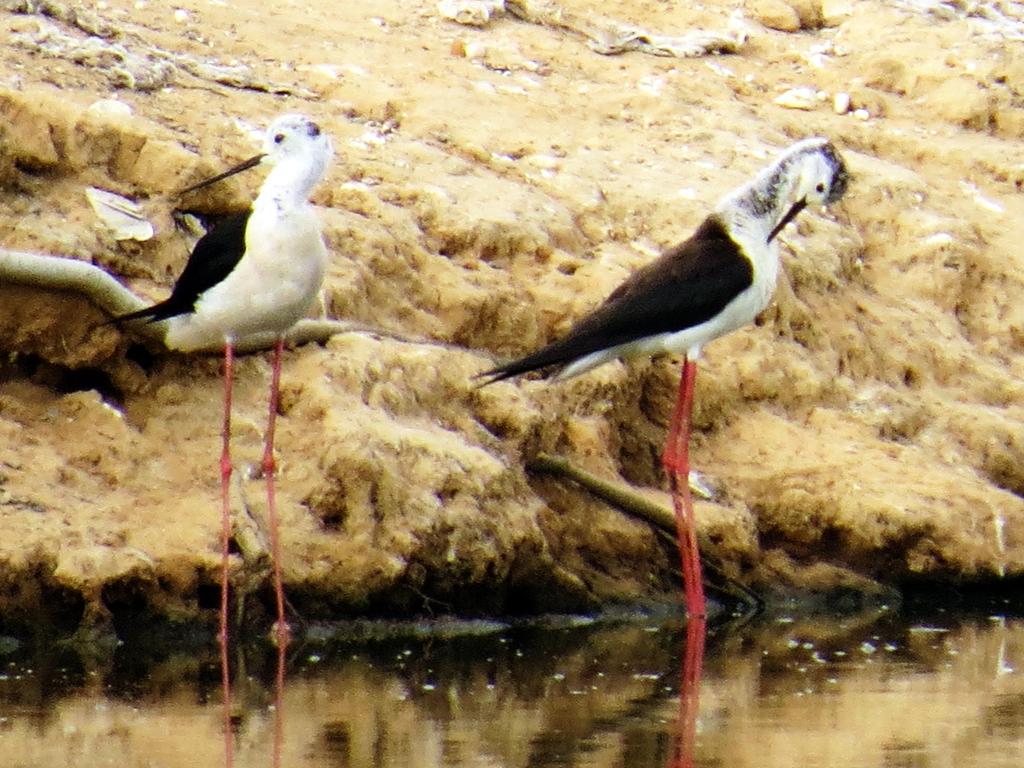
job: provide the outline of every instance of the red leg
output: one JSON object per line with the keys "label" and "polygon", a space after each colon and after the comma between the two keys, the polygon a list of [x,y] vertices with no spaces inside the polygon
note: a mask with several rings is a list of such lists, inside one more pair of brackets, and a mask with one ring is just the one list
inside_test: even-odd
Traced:
{"label": "red leg", "polygon": [[702,617],[689,619],[686,628],[686,643],[683,654],[681,671],[678,727],[676,750],[671,768],[692,768],[694,764],[697,719],[699,711],[699,700],[706,629],[706,620]]}
{"label": "red leg", "polygon": [[229,558],[229,550],[231,535],[230,500],[230,481],[232,470],[230,446],[232,393],[233,365],[233,344],[230,340],[225,342],[224,359],[224,409],[222,438],[223,442],[220,466],[222,509],[222,522],[221,541],[222,549],[220,623],[219,634],[222,681],[223,719],[225,758],[226,767],[231,768],[233,761],[231,713],[232,704],[231,697],[228,645]]}
{"label": "red leg", "polygon": [[284,337],[279,337],[275,345],[274,353],[267,429],[265,437],[265,447],[262,465],[267,485],[268,519],[270,533],[277,612],[277,621],[275,628],[279,645],[283,647],[288,641],[289,629],[286,619],[280,561],[279,526],[276,512],[275,483],[274,434],[278,407],[281,359],[284,345]]}
{"label": "red leg", "polygon": [[275,703],[273,737],[272,760],[272,768],[280,768],[282,751],[284,739],[284,716],[283,693],[285,678],[286,656],[286,642],[279,642],[277,650],[277,663],[275,681],[275,690],[274,699]]}
{"label": "red leg", "polygon": [[689,617],[705,617],[706,609],[692,500],[689,484],[689,442],[693,395],[696,372],[696,361],[685,358],[676,405],[673,414],[662,459],[669,481],[677,523],[677,533],[684,587],[686,608]]}

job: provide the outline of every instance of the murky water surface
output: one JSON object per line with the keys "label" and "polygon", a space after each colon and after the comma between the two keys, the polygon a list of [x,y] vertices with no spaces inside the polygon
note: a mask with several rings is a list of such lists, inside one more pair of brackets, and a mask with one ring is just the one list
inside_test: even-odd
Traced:
{"label": "murky water surface", "polygon": [[[246,654],[236,694],[235,766],[272,766],[277,740],[280,765],[363,768],[505,766],[693,766],[836,768],[851,766],[992,768],[1024,765],[1024,620],[992,616],[957,620],[942,613],[909,619],[882,613],[834,619],[774,617],[740,627],[713,628],[707,636],[696,710],[679,688],[695,671],[682,669],[687,635],[679,624],[644,621],[564,624],[546,627],[460,626],[441,633],[359,641],[314,641],[289,648],[287,678],[279,709],[274,707],[274,652]],[[71,652],[35,653],[0,642],[0,765],[38,768],[76,766],[216,766],[224,763],[220,699],[214,648],[144,660],[145,647],[122,647],[111,661],[88,661]]]}

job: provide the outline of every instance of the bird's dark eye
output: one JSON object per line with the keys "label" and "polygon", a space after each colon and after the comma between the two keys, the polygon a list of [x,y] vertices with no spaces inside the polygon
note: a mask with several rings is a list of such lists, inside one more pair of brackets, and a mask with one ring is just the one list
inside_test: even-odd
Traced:
{"label": "bird's dark eye", "polygon": [[816,191],[819,193],[823,193],[825,190],[825,184],[821,182],[819,182],[816,186]]}
{"label": "bird's dark eye", "polygon": [[279,133],[274,136],[273,140],[275,144],[279,144],[283,141],[285,137],[283,133]]}

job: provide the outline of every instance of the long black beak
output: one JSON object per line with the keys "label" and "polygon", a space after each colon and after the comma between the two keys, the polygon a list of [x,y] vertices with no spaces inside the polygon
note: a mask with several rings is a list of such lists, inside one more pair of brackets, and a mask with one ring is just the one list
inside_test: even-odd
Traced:
{"label": "long black beak", "polygon": [[802,211],[807,205],[806,199],[801,199],[795,203],[785,215],[779,223],[771,232],[768,237],[769,244],[780,231]]}
{"label": "long black beak", "polygon": [[231,176],[252,168],[259,164],[264,158],[266,154],[259,154],[220,174],[183,189],[178,192],[179,196],[195,191],[208,186],[225,179]]}

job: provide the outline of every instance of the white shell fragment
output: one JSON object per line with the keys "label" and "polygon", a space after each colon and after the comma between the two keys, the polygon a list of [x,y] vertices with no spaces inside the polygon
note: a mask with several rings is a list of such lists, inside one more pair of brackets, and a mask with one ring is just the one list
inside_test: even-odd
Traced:
{"label": "white shell fragment", "polygon": [[817,91],[809,87],[800,87],[787,90],[774,99],[774,103],[786,108],[804,110],[813,110],[818,106],[819,102]]}
{"label": "white shell fragment", "polygon": [[153,225],[147,220],[138,204],[122,196],[94,187],[86,187],[86,196],[93,209],[102,222],[112,233],[116,240],[128,240],[145,241],[153,237],[154,231]]}

